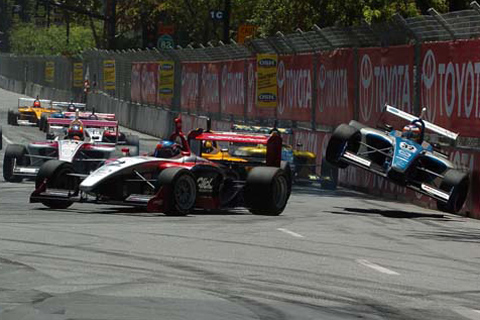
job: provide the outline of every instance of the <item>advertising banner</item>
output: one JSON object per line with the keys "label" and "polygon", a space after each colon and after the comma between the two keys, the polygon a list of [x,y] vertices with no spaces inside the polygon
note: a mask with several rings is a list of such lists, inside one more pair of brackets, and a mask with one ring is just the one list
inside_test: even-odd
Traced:
{"label": "advertising banner", "polygon": [[158,68],[158,95],[157,100],[160,105],[167,106],[172,106],[172,101],[174,94],[174,85],[175,61],[165,60],[163,61],[159,61]]}
{"label": "advertising banner", "polygon": [[317,101],[316,111],[315,115],[317,124],[335,127],[341,123],[347,123],[354,118],[354,97],[355,93],[354,70],[354,57],[352,49],[340,49],[329,52],[322,53],[317,56],[317,79],[316,83]]}
{"label": "advertising banner", "polygon": [[[380,118],[382,108],[387,103],[408,113],[412,113],[414,104],[413,98],[414,88],[413,83],[414,47],[409,45],[384,48],[361,48],[358,50],[359,100],[359,121],[367,125],[375,126],[378,122]],[[354,81],[352,74],[348,81]]]}
{"label": "advertising banner", "polygon": [[240,116],[244,115],[246,99],[245,98],[245,70],[246,64],[245,60],[238,60],[236,61],[227,61],[222,63],[221,84],[221,89],[220,93],[221,99],[221,112],[225,114],[231,114]]}
{"label": "advertising banner", "polygon": [[45,81],[49,83],[53,83],[54,82],[55,72],[55,64],[53,61],[49,61],[45,63]]}
{"label": "advertising banner", "polygon": [[77,88],[81,88],[84,86],[83,79],[83,63],[81,62],[77,62],[73,64],[73,87]]}
{"label": "advertising banner", "polygon": [[202,66],[201,80],[200,103],[200,110],[203,112],[212,113],[216,113],[220,112],[220,75],[221,67],[219,62],[203,63]]}
{"label": "advertising banner", "polygon": [[131,82],[131,101],[139,103],[141,103],[141,78],[142,64],[140,63],[132,63]]}
{"label": "advertising banner", "polygon": [[186,62],[182,64],[181,87],[181,104],[182,109],[187,110],[195,110],[199,102],[200,94],[200,81],[202,69],[202,64],[197,62]]}
{"label": "advertising banner", "polygon": [[278,100],[277,93],[277,70],[278,56],[275,54],[257,54],[257,88],[256,92],[257,100],[257,104],[259,108],[273,108],[277,107]]}
{"label": "advertising banner", "polygon": [[157,90],[158,68],[158,63],[143,63],[141,70],[141,97],[142,103],[147,104],[156,105]]}
{"label": "advertising banner", "polygon": [[421,79],[420,83],[421,97],[421,106],[427,108],[427,120],[456,132],[462,136],[475,137],[480,137],[480,63],[480,40],[471,40],[469,41],[447,42],[439,42],[422,44],[421,69]]}
{"label": "advertising banner", "polygon": [[277,118],[284,119],[302,121],[311,121],[312,119],[313,67],[313,54],[303,54],[301,55],[294,55],[280,56],[278,60],[277,76],[278,94]]}
{"label": "advertising banner", "polygon": [[116,75],[115,64],[115,60],[104,60],[103,67],[103,72],[104,90],[115,90],[116,88]]}

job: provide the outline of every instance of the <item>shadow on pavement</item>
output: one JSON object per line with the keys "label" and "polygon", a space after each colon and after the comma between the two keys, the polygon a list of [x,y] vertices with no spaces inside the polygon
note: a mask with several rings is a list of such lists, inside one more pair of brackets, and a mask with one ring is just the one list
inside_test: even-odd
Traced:
{"label": "shadow on pavement", "polygon": [[372,215],[380,215],[389,218],[405,219],[428,218],[433,218],[442,220],[447,221],[452,221],[452,219],[440,213],[431,213],[417,212],[397,210],[368,209],[354,208],[345,208],[335,207],[344,211],[332,211],[329,213],[338,214],[348,214],[365,215],[363,216]]}
{"label": "shadow on pavement", "polygon": [[410,236],[419,239],[436,240],[445,241],[450,241],[472,243],[480,243],[480,230],[471,229],[462,231],[453,229],[454,230],[444,230],[436,232],[425,232],[413,234]]}

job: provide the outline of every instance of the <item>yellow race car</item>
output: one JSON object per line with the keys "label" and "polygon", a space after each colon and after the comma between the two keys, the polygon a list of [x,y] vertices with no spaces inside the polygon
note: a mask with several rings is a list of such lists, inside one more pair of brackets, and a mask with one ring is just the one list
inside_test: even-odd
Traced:
{"label": "yellow race car", "polygon": [[12,110],[8,110],[8,114],[7,123],[14,126],[21,125],[32,125],[38,126],[43,113],[44,114],[49,115],[53,113],[61,112],[61,108],[53,107],[52,100],[44,100],[29,98],[18,98],[18,107],[16,111]]}
{"label": "yellow race car", "polygon": [[[291,145],[283,144],[282,149],[282,160],[289,162],[292,171],[294,183],[305,183],[320,182],[321,178],[316,172],[317,167],[316,162],[316,154],[309,151],[295,150]],[[275,131],[281,134],[293,134],[292,130],[287,128],[267,127],[244,125],[240,125],[234,124],[232,130],[239,132],[246,132],[267,134]],[[259,145],[255,146],[247,146],[236,150],[234,155],[248,157],[265,157],[266,151],[265,145]]]}

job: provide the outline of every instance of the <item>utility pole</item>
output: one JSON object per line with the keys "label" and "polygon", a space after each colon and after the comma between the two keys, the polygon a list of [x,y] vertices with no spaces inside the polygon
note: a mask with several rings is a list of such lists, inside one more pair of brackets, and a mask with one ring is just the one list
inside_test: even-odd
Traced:
{"label": "utility pole", "polygon": [[231,4],[231,0],[225,0],[225,5],[224,10],[225,14],[224,19],[224,26],[223,41],[226,45],[227,44],[230,42],[230,22]]}
{"label": "utility pole", "polygon": [[116,46],[115,44],[116,24],[116,4],[117,0],[105,0],[105,15],[106,19],[105,22],[105,26],[107,42],[107,48],[111,50],[115,50]]}

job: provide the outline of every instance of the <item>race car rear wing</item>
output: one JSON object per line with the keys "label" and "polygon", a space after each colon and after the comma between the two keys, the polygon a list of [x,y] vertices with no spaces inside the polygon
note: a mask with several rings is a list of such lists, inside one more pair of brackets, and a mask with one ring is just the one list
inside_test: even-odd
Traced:
{"label": "race car rear wing", "polygon": [[55,108],[61,108],[65,109],[72,105],[77,109],[82,111],[86,109],[86,104],[84,103],[63,102],[62,102],[54,101],[53,100],[52,105]]}
{"label": "race car rear wing", "polygon": [[267,149],[266,156],[266,164],[269,166],[273,166],[280,167],[281,162],[282,144],[282,137],[278,134],[273,134],[269,135],[261,134],[250,134],[230,132],[204,132],[201,129],[190,132],[187,140],[214,141],[220,141],[236,143],[242,143],[256,145],[260,144],[262,145],[266,145]]}
{"label": "race car rear wing", "polygon": [[293,134],[293,130],[288,128],[269,127],[259,126],[245,125],[233,124],[232,126],[232,130],[237,132],[241,132],[258,133],[269,134],[273,132],[273,131],[277,131],[282,134]]}
{"label": "race car rear wing", "polygon": [[[107,127],[114,128],[118,128],[118,121],[106,120],[97,120],[84,119],[80,120],[84,126],[88,128],[88,127],[92,128],[93,127],[100,128]],[[60,118],[48,118],[47,120],[49,125],[65,126],[69,126],[72,121],[72,119]]]}
{"label": "race car rear wing", "polygon": [[[80,119],[82,119],[87,118],[91,116],[93,117],[94,116],[98,117],[98,119],[113,121],[115,121],[116,117],[116,115],[112,113],[101,113],[83,112],[79,112],[78,115]],[[75,112],[63,112],[64,116],[68,118],[75,117],[77,113]]]}
{"label": "race car rear wing", "polygon": [[[455,141],[458,138],[459,134],[451,131],[424,120],[422,120],[425,125],[425,128],[431,131],[451,139]],[[419,118],[396,108],[386,104],[384,108],[386,111],[392,114],[404,119],[408,121],[411,121],[419,119]]]}

